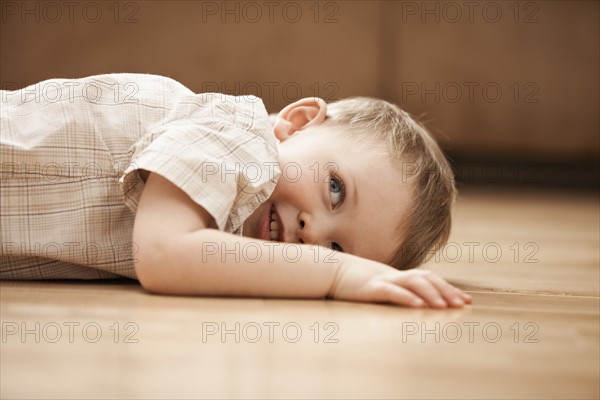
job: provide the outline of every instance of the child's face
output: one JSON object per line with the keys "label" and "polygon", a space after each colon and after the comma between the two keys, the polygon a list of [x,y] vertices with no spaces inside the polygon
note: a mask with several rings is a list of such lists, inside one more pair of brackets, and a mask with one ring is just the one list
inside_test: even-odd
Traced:
{"label": "child's face", "polygon": [[[244,236],[293,243],[317,244],[385,263],[390,261],[404,235],[398,228],[410,205],[411,193],[409,184],[403,180],[400,167],[389,159],[384,147],[359,143],[348,135],[336,130],[340,128],[317,126],[296,133],[279,144],[281,175],[272,196],[249,217],[244,224]],[[276,217],[276,223],[271,224],[271,210]]]}

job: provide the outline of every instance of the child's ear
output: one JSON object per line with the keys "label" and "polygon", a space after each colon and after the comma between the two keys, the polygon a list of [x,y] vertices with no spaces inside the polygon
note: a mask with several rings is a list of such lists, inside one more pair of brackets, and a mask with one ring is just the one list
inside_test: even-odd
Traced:
{"label": "child's ear", "polygon": [[282,142],[292,136],[295,132],[311,126],[315,126],[320,124],[325,120],[327,111],[327,105],[325,101],[316,97],[304,98],[289,105],[280,111],[274,125],[275,136]]}

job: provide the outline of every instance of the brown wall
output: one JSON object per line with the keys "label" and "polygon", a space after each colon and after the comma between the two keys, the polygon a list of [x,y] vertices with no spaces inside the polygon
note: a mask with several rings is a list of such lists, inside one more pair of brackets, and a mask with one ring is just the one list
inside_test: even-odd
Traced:
{"label": "brown wall", "polygon": [[521,160],[562,165],[597,163],[600,156],[599,133],[599,3],[595,1],[475,2],[471,13],[465,2],[391,2],[361,1],[335,2],[272,2],[272,16],[265,2],[180,1],[92,2],[55,2],[47,6],[45,2],[2,1],[0,82],[6,90],[54,77],[73,77],[112,72],[146,72],[171,76],[197,92],[209,90],[261,95],[271,113],[300,96],[320,95],[330,100],[357,94],[387,98],[416,115],[422,116],[447,151],[457,159]]}

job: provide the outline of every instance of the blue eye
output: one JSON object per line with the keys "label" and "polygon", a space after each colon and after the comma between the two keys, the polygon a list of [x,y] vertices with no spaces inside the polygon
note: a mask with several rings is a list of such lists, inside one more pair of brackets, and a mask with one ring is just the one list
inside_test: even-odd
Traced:
{"label": "blue eye", "polygon": [[334,176],[329,179],[329,188],[331,196],[332,204],[333,208],[337,207],[344,201],[345,193],[344,185],[340,179]]}
{"label": "blue eye", "polygon": [[332,250],[336,251],[343,252],[343,251],[342,247],[338,244],[334,242],[332,242],[331,246]]}
{"label": "blue eye", "polygon": [[[329,187],[331,200],[332,204],[332,208],[336,208],[342,204],[344,200],[345,196],[345,190],[343,182],[339,178],[335,176],[331,176],[329,183]],[[336,242],[331,242],[331,249],[335,251],[343,252],[343,248]]]}

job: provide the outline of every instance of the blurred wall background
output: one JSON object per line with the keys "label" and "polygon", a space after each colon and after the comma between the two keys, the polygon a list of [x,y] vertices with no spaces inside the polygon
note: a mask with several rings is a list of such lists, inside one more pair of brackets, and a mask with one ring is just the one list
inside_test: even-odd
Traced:
{"label": "blurred wall background", "polygon": [[170,76],[197,92],[215,91],[233,94],[258,94],[272,113],[298,98],[317,95],[329,101],[355,95],[374,96],[390,100],[420,118],[437,138],[453,162],[459,181],[466,183],[533,185],[553,184],[598,187],[600,86],[599,81],[599,2],[595,1],[395,1],[55,1],[1,1],[0,82],[2,89],[13,90],[49,78],[72,78],[111,72],[143,72]]}

